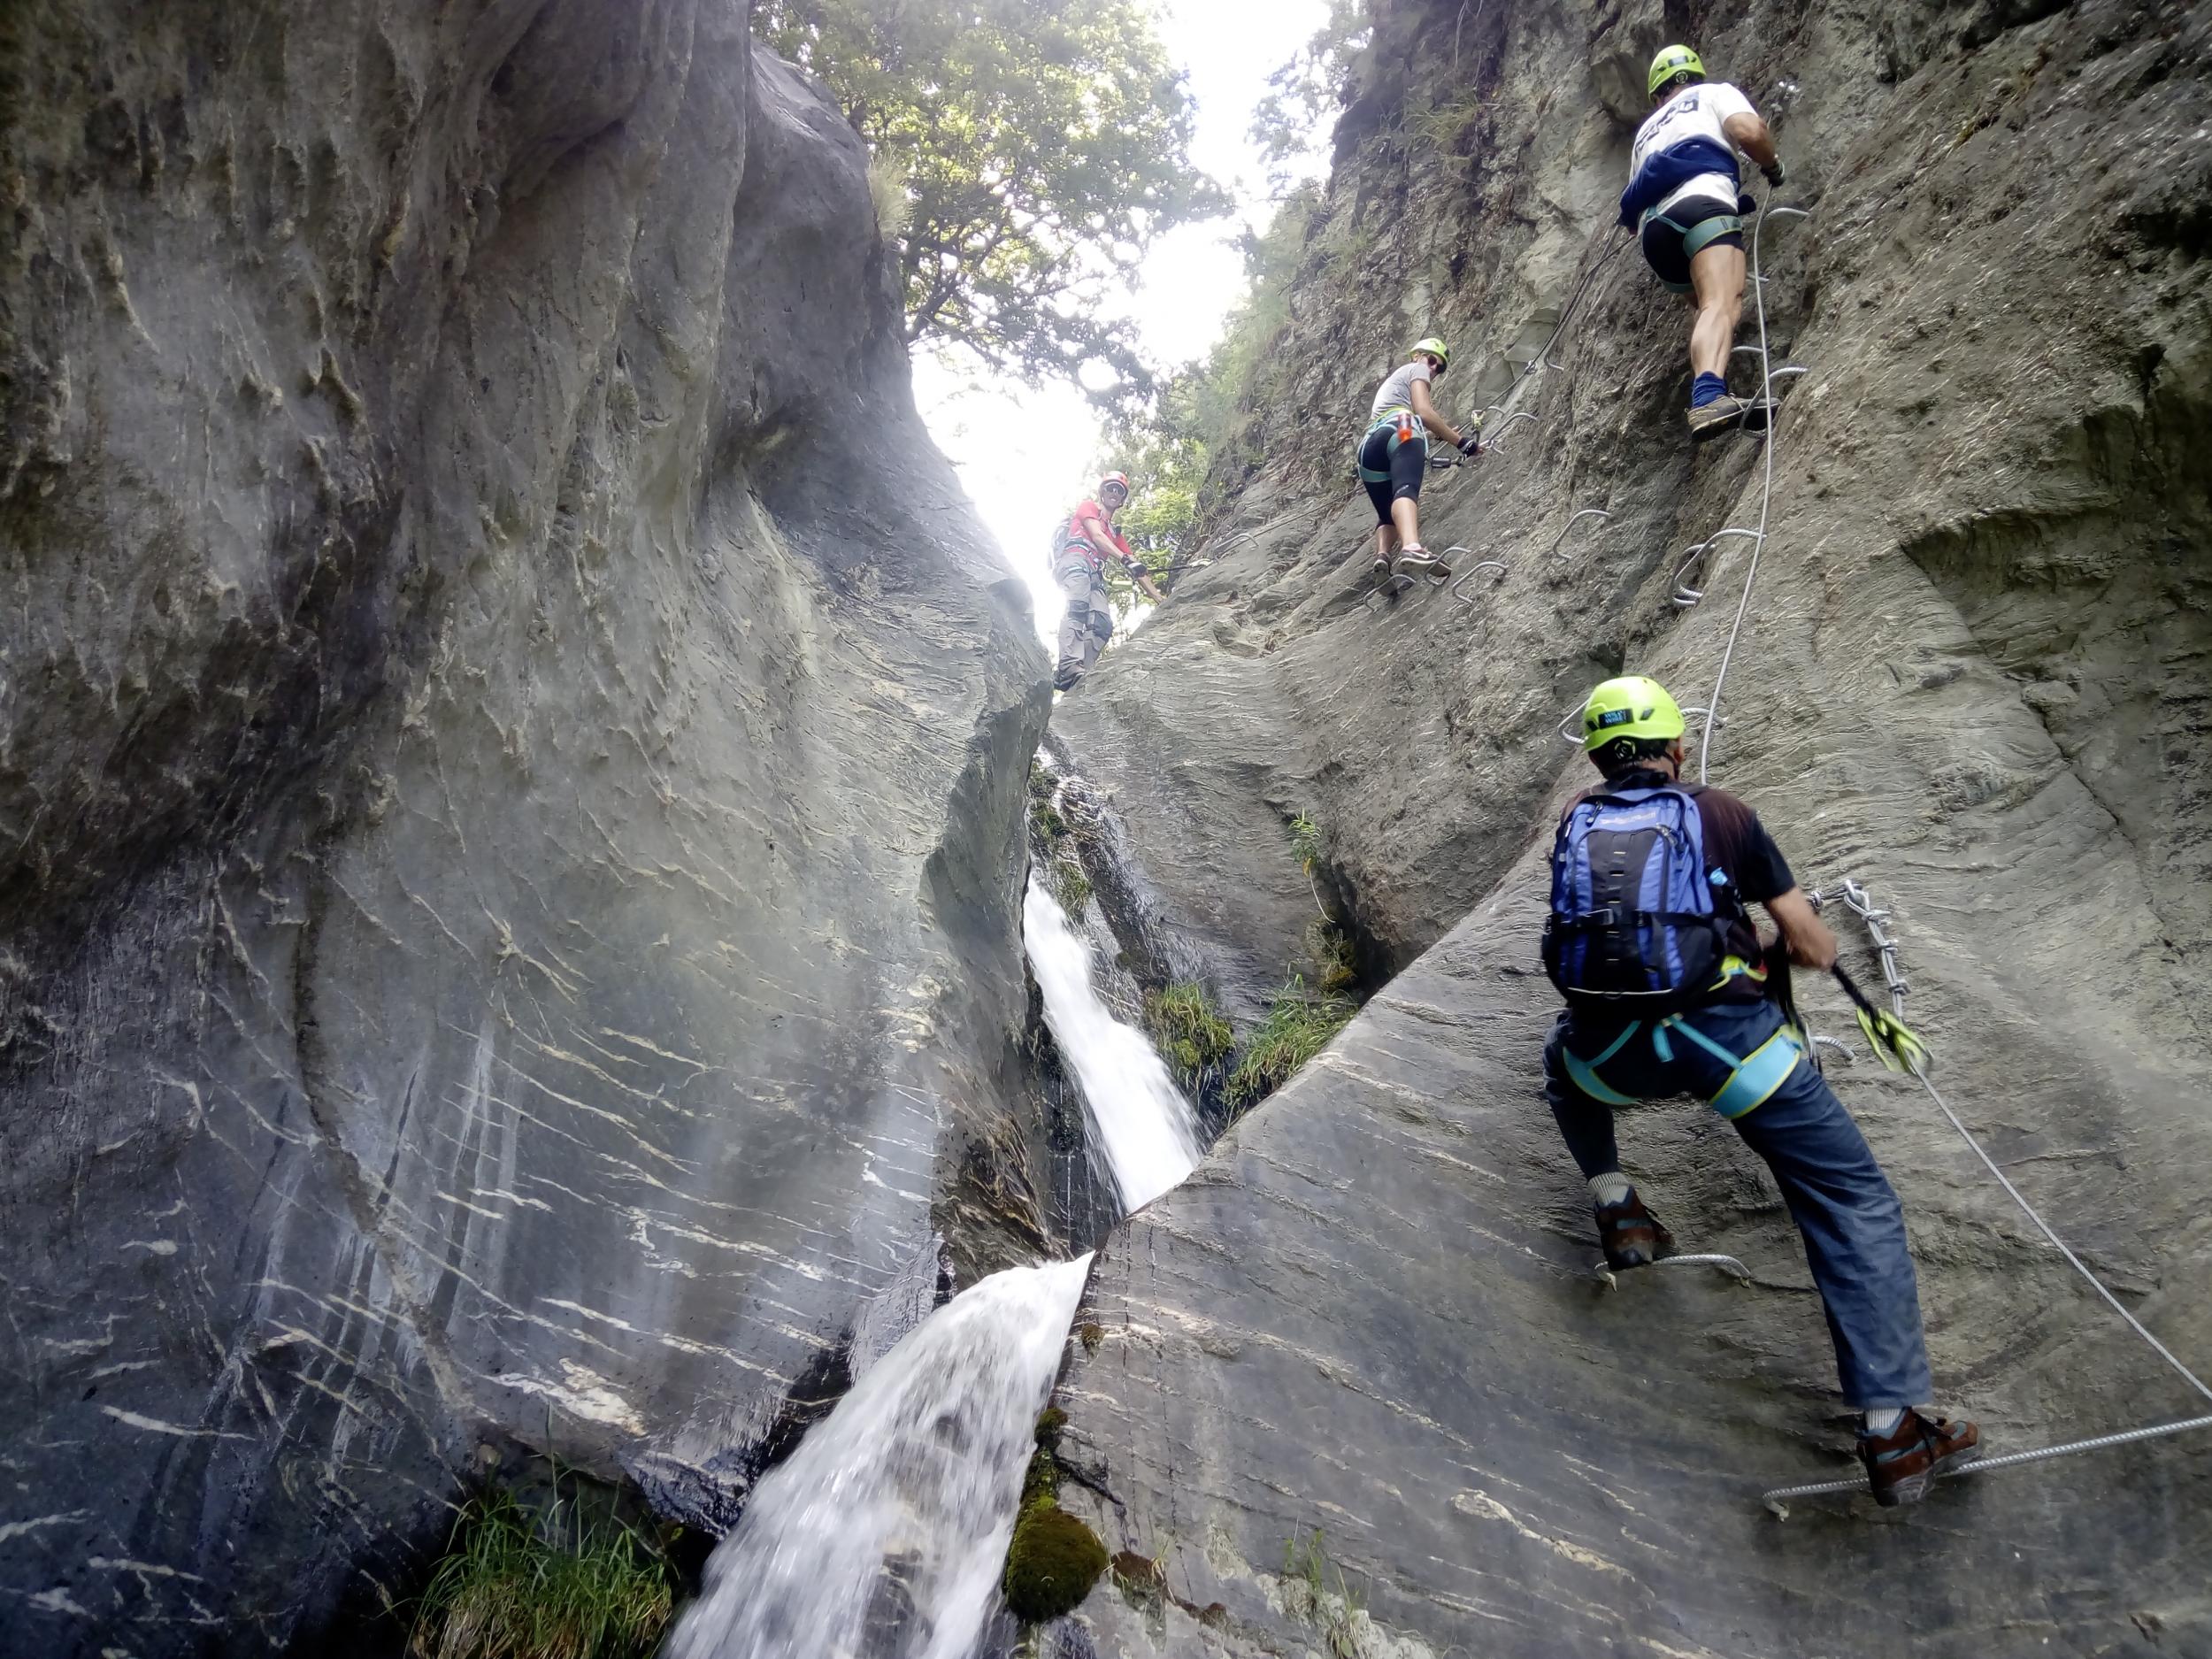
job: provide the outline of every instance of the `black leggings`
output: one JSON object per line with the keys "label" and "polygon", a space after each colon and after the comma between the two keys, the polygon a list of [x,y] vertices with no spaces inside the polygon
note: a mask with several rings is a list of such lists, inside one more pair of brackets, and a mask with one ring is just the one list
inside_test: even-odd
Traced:
{"label": "black leggings", "polygon": [[1387,472],[1387,481],[1362,479],[1380,525],[1391,525],[1391,503],[1396,499],[1417,500],[1426,468],[1426,438],[1417,419],[1415,439],[1390,447],[1396,428],[1387,425],[1374,427],[1365,437],[1358,453],[1358,464],[1363,473]]}

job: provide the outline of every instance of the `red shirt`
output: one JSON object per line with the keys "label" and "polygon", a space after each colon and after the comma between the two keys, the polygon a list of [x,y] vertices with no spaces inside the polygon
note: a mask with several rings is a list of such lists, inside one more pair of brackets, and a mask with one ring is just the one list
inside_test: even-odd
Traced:
{"label": "red shirt", "polygon": [[1092,546],[1085,529],[1086,519],[1096,519],[1106,530],[1114,549],[1125,565],[1132,556],[1128,543],[1112,526],[1104,511],[1094,499],[1087,498],[1073,511],[1069,522],[1067,546],[1081,546],[1091,555],[1090,561],[1094,566],[1102,563],[1102,553]]}

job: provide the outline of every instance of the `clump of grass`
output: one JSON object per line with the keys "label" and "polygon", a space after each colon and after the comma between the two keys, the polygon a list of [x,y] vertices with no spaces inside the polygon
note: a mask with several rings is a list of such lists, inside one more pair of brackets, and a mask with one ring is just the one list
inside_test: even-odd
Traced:
{"label": "clump of grass", "polygon": [[1172,1066],[1187,1076],[1194,1076],[1228,1056],[1233,1046],[1233,1033],[1227,1020],[1218,1012],[1202,987],[1187,982],[1172,982],[1164,989],[1145,991],[1141,1014],[1144,1025]]}
{"label": "clump of grass", "polygon": [[1055,896],[1071,920],[1079,925],[1093,892],[1093,886],[1079,863],[1072,856],[1055,858],[1050,868],[1050,881]]}
{"label": "clump of grass", "polygon": [[1449,150],[1480,115],[1483,106],[1480,99],[1472,97],[1408,111],[1404,126],[1418,139],[1440,152]]}
{"label": "clump of grass", "polygon": [[1339,996],[1310,995],[1301,976],[1294,976],[1277,995],[1269,1012],[1247,1043],[1242,1058],[1227,1080],[1226,1093],[1233,1102],[1246,1106],[1271,1093],[1316,1054],[1348,1023],[1356,1010],[1353,1003]]}
{"label": "clump of grass", "polygon": [[1291,841],[1294,856],[1307,877],[1317,910],[1325,923],[1331,919],[1318,891],[1317,876],[1323,859],[1322,833],[1318,825],[1310,815],[1302,811],[1290,820]]}
{"label": "clump of grass", "polygon": [[504,1490],[471,1499],[456,1522],[448,1548],[418,1604],[408,1647],[409,1659],[644,1659],[653,1652],[672,1613],[672,1575],[655,1546],[618,1520],[589,1521],[576,1504],[557,1499],[541,1517],[533,1517]]}
{"label": "clump of grass", "polygon": [[[1289,1610],[1318,1629],[1332,1659],[1363,1659],[1359,1628],[1363,1610],[1359,1596],[1340,1569],[1328,1560],[1324,1534],[1318,1527],[1294,1533],[1286,1542],[1283,1573]],[[1333,1589],[1326,1581],[1333,1575]]]}
{"label": "clump of grass", "polygon": [[1309,926],[1306,941],[1317,965],[1319,987],[1325,994],[1348,991],[1357,982],[1356,946],[1349,933],[1332,921],[1320,921]]}

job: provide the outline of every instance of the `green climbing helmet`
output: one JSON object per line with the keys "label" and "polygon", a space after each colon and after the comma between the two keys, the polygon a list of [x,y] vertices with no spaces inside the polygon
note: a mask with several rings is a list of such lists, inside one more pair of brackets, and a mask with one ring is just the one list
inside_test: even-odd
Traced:
{"label": "green climbing helmet", "polygon": [[1448,367],[1449,351],[1445,342],[1438,337],[1429,336],[1416,342],[1408,350],[1408,357],[1425,354],[1433,356],[1437,360],[1440,370]]}
{"label": "green climbing helmet", "polygon": [[1683,714],[1673,698],[1658,682],[1647,677],[1632,675],[1608,680],[1590,693],[1582,718],[1586,751],[1594,751],[1620,738],[1679,739],[1686,730]]}
{"label": "green climbing helmet", "polygon": [[1663,85],[1686,72],[1703,80],[1706,72],[1701,58],[1694,51],[1679,43],[1664,47],[1652,60],[1647,75],[1647,94],[1655,96]]}

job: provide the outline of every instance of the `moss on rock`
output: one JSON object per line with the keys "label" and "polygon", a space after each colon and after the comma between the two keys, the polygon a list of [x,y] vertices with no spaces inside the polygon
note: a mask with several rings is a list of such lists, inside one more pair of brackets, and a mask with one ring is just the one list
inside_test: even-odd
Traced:
{"label": "moss on rock", "polygon": [[1067,1420],[1065,1411],[1049,1407],[1038,1417],[1033,1432],[1037,1448],[1025,1473],[1020,1510],[1010,1546],[1002,1585],[1008,1607],[1024,1622],[1035,1624],[1062,1616],[1083,1601],[1109,1563],[1104,1546],[1087,1525],[1056,1504],[1061,1470],[1055,1454]]}
{"label": "moss on rock", "polygon": [[1006,1603],[1018,1617],[1031,1624],[1058,1617],[1080,1605],[1109,1563],[1103,1544],[1087,1525],[1048,1498],[1025,1507],[1017,1523],[1008,1556],[1003,1584]]}

